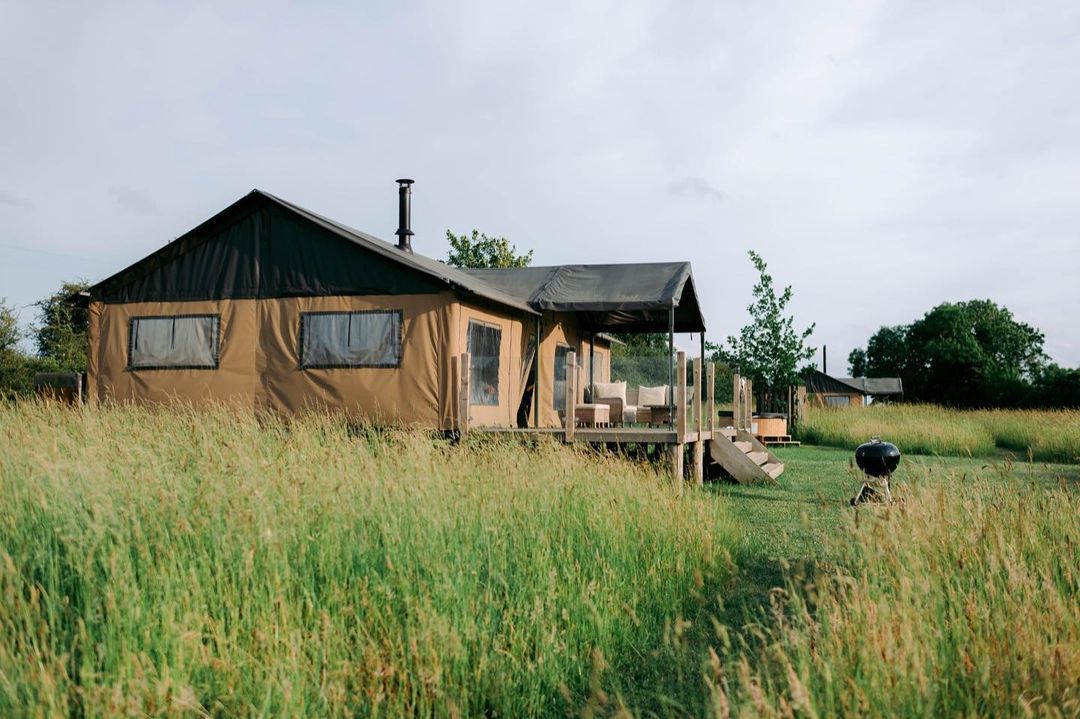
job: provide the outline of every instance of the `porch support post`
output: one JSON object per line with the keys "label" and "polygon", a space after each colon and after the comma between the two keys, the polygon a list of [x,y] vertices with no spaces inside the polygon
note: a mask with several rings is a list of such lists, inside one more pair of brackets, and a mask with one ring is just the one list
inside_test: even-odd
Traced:
{"label": "porch support post", "polygon": [[684,474],[684,445],[680,443],[673,443],[665,446],[668,460],[673,479],[675,480],[675,485],[681,493],[683,484]]}
{"label": "porch support post", "polygon": [[686,355],[682,350],[677,353],[678,372],[676,400],[677,404],[676,409],[676,424],[677,442],[682,443],[687,433],[687,390]]}
{"label": "porch support post", "polygon": [[703,360],[699,358],[694,361],[693,371],[694,377],[694,394],[693,398],[694,416],[698,436],[699,440],[704,429],[705,411],[703,388],[704,374]]}
{"label": "porch support post", "polygon": [[702,382],[702,358],[698,357],[693,362],[693,414],[696,426],[695,439],[692,444],[691,465],[691,479],[697,486],[702,486],[704,477],[703,436],[703,421]]}
{"label": "porch support post", "polygon": [[576,354],[571,351],[566,355],[565,424],[565,442],[573,442],[576,426]]}
{"label": "porch support post", "polygon": [[675,306],[673,304],[669,312],[669,380],[668,384],[669,406],[669,427],[673,427],[675,418],[675,363],[676,357],[674,347]]}
{"label": "porch support post", "polygon": [[710,433],[714,432],[716,423],[715,396],[715,363],[709,362],[707,366],[707,377],[706,381],[707,385],[706,389],[707,393],[707,414],[708,418],[707,427]]}
{"label": "porch support post", "polygon": [[590,352],[589,356],[590,364],[590,369],[588,381],[588,388],[591,395],[594,386],[595,364],[595,354],[594,350],[595,346],[595,340],[596,332],[590,332]]}
{"label": "porch support post", "polygon": [[540,346],[541,340],[541,328],[542,316],[536,317],[535,334],[535,353],[533,373],[533,384],[534,388],[533,393],[533,428],[539,428],[540,401],[540,388],[539,383],[541,350]]}
{"label": "porch support post", "polygon": [[704,474],[704,446],[703,442],[700,438],[696,441],[692,442],[691,446],[692,450],[691,457],[691,468],[690,481],[699,487],[703,486]]}

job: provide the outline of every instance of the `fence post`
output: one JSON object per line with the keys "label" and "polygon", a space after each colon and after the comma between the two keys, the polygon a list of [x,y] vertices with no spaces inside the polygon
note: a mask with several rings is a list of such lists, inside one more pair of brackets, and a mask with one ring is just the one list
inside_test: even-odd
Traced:
{"label": "fence post", "polygon": [[740,394],[742,386],[740,374],[736,371],[733,375],[733,403],[732,424],[734,428],[738,429],[741,422],[741,409]]}
{"label": "fence post", "polygon": [[565,414],[565,442],[572,442],[574,438],[576,419],[576,352],[567,352],[566,359]]}
{"label": "fence post", "polygon": [[707,426],[710,434],[715,431],[716,420],[715,399],[715,363],[711,362],[707,366],[707,403],[708,421]]}
{"label": "fence post", "polygon": [[700,487],[705,484],[705,448],[703,436],[705,417],[704,393],[701,384],[701,357],[695,357],[693,363],[693,415],[697,422],[697,438],[690,449],[690,477],[696,485]]}
{"label": "fence post", "polygon": [[750,379],[745,380],[746,386],[746,399],[744,411],[745,415],[745,421],[744,428],[753,434],[753,427],[752,418],[754,407],[753,381]]}
{"label": "fence post", "polygon": [[469,429],[470,387],[471,360],[469,352],[465,352],[460,355],[459,367],[458,426],[459,435],[462,440],[468,435]]}
{"label": "fence post", "polygon": [[699,440],[700,440],[704,422],[704,411],[702,379],[703,379],[702,364],[702,358],[695,358],[693,361],[693,415]]}

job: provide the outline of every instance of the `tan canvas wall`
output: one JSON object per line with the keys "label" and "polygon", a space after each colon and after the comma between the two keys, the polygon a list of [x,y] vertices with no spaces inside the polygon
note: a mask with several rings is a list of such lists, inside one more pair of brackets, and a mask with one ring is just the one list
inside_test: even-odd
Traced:
{"label": "tan canvas wall", "polygon": [[[261,382],[256,405],[291,412],[313,405],[343,408],[358,416],[382,422],[398,421],[425,426],[440,426],[451,411],[448,375],[442,368],[449,363],[448,348],[454,297],[450,292],[436,295],[286,298],[259,301],[259,348],[255,370]],[[402,365],[398,368],[300,368],[299,348],[300,312],[361,310],[387,309],[403,311]]]}
{"label": "tan canvas wall", "polygon": [[470,424],[478,427],[491,426],[516,427],[518,409],[527,380],[522,360],[527,353],[533,331],[532,322],[500,314],[465,303],[459,303],[456,307],[456,352],[460,355],[468,350],[469,322],[475,322],[499,328],[501,332],[499,371],[498,405],[470,404]]}
{"label": "tan canvas wall", "polygon": [[[554,368],[556,347],[561,344],[568,345],[580,355],[581,343],[576,321],[573,315],[561,313],[544,313],[540,348],[539,407],[540,427],[556,427],[561,425],[561,421],[554,407]],[[579,402],[584,390],[584,381],[579,381]]]}
{"label": "tan canvas wall", "polygon": [[[90,355],[88,378],[90,394],[100,399],[155,402],[178,400],[198,403],[215,400],[253,404],[256,390],[255,357],[257,338],[255,299],[205,302],[107,304],[95,303],[91,304]],[[220,314],[220,342],[219,363],[217,369],[196,369],[128,370],[129,321],[132,317],[151,316],[169,316],[181,314]]]}
{"label": "tan canvas wall", "polygon": [[[344,409],[357,416],[429,426],[450,427],[453,409],[448,347],[454,347],[456,299],[450,292],[431,295],[285,298],[281,299],[91,305],[89,379],[93,396],[123,401],[212,400],[238,401],[253,407],[291,412],[313,405]],[[311,311],[350,311],[369,309],[401,309],[403,338],[400,368],[299,368],[300,313]],[[219,368],[190,370],[127,370],[129,320],[133,317],[178,314],[221,314]]]}

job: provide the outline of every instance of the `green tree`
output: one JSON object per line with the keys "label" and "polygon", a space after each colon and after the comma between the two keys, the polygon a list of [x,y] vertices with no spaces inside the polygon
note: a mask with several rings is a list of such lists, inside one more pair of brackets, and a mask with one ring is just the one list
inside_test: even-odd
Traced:
{"label": "green tree", "polygon": [[758,394],[759,408],[776,410],[783,409],[786,402],[786,388],[799,382],[799,365],[814,356],[816,350],[805,343],[814,331],[814,324],[801,331],[796,331],[794,317],[786,312],[792,297],[792,288],[789,284],[778,294],[771,276],[767,271],[767,264],[757,252],[749,251],[749,257],[760,277],[752,289],[753,303],[747,308],[752,322],[742,328],[738,336],[729,336],[725,345],[707,344],[714,360],[724,362],[743,375],[752,379]]}
{"label": "green tree", "polygon": [[625,344],[613,346],[613,353],[629,356],[668,356],[670,351],[668,333],[662,333],[648,332],[646,333],[613,333],[614,337]]}
{"label": "green tree", "polygon": [[490,237],[474,228],[470,237],[464,234],[456,235],[447,229],[446,234],[450,246],[447,263],[453,266],[465,268],[519,268],[529,266],[533,257],[533,250],[518,255],[516,246],[512,244],[504,237]]}
{"label": "green tree", "polygon": [[865,377],[902,376],[907,360],[907,335],[909,328],[905,326],[883,326],[869,340],[866,349],[856,348],[848,355],[849,371],[853,377]]}
{"label": "green tree", "polygon": [[59,290],[36,304],[40,314],[39,324],[33,326],[33,335],[39,356],[53,361],[60,371],[81,372],[86,370],[88,314],[85,309],[74,306],[69,300],[74,295],[88,288],[90,284],[82,279],[71,282],[64,282]]}
{"label": "green tree", "polygon": [[861,348],[856,348],[849,353],[848,360],[849,372],[852,377],[862,377],[867,376],[867,372],[868,360],[867,351]]}
{"label": "green tree", "polygon": [[24,353],[17,347],[22,335],[18,326],[18,318],[13,308],[8,305],[5,299],[0,299],[0,399],[9,400],[29,394],[32,390],[33,369]]}
{"label": "green tree", "polygon": [[1009,310],[988,300],[973,300],[965,302],[940,304],[911,326],[907,334],[907,367],[913,383],[913,398],[966,407],[1013,405],[1019,403],[1026,384],[1045,361],[1042,333],[1026,324],[1015,320]]}
{"label": "green tree", "polygon": [[1015,319],[1009,310],[988,300],[973,300],[964,302],[939,304],[909,326],[881,327],[869,340],[865,353],[865,372],[867,376],[899,376],[903,380],[906,400],[930,402],[960,407],[1019,406],[1029,402],[1032,381],[1039,377],[1047,359],[1043,351],[1044,336],[1039,330]]}
{"label": "green tree", "polygon": [[1080,408],[1080,368],[1072,369],[1063,368],[1053,362],[1040,369],[1032,384],[1032,391],[1027,404],[1039,407],[1049,407]]}
{"label": "green tree", "polygon": [[8,306],[6,298],[0,298],[0,352],[5,352],[17,351],[17,346],[21,334],[18,328],[18,319],[16,314],[12,308]]}

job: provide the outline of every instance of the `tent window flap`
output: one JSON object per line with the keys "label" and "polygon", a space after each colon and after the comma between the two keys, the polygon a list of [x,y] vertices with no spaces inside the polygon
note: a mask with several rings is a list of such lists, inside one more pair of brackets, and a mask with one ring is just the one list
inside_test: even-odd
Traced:
{"label": "tent window flap", "polygon": [[470,320],[468,327],[468,351],[470,355],[470,401],[471,405],[494,406],[499,405],[499,388],[501,336],[502,332],[499,327]]}
{"label": "tent window flap", "polygon": [[132,317],[129,326],[128,369],[213,369],[218,367],[220,315],[176,315],[174,316]]}
{"label": "tent window flap", "polygon": [[373,310],[350,312],[314,312],[301,314],[300,345],[300,363],[302,368],[395,368],[400,367],[402,352],[402,310]]}
{"label": "tent window flap", "polygon": [[554,374],[553,393],[553,406],[561,418],[565,416],[566,402],[567,371],[566,362],[567,355],[573,350],[569,345],[557,344],[555,350],[555,358],[553,370]]}

